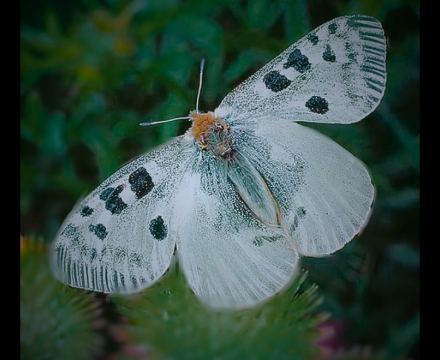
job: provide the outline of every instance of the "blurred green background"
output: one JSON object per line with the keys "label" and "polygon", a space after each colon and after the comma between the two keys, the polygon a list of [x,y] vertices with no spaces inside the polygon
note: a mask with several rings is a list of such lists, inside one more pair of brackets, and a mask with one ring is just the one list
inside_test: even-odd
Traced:
{"label": "blurred green background", "polygon": [[302,267],[309,271],[309,283],[317,283],[323,302],[316,310],[332,313],[324,325],[333,331],[329,348],[350,350],[357,347],[366,359],[380,354],[387,359],[419,359],[419,173],[420,125],[419,118],[420,10],[418,1],[404,0],[326,1],[322,0],[302,1],[163,0],[149,1],[103,0],[43,0],[38,2],[23,0],[21,4],[20,51],[20,233],[50,242],[67,214],[81,196],[85,195],[126,162],[186,130],[190,123],[175,122],[149,128],[139,127],[140,122],[184,116],[195,107],[200,59],[206,58],[203,89],[199,108],[204,111],[213,110],[230,90],[291,44],[324,22],[341,15],[369,14],[382,22],[388,41],[387,68],[388,76],[386,94],[377,110],[361,122],[350,125],[312,125],[330,136],[368,165],[378,190],[372,218],[362,235],[333,256],[319,259],[305,257]]}

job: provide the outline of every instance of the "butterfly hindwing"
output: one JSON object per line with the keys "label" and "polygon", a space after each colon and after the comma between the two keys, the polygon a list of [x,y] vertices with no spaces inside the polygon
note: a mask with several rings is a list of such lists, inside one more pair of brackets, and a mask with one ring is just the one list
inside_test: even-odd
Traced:
{"label": "butterfly hindwing", "polygon": [[168,267],[174,250],[175,242],[171,212],[175,190],[180,178],[180,144],[178,140],[170,144],[148,153],[140,157],[123,167],[105,181],[89,195],[70,213],[61,227],[52,248],[52,265],[55,273],[60,280],[73,286],[107,293],[130,291],[148,286],[164,273]]}
{"label": "butterfly hindwing", "polygon": [[290,235],[302,255],[319,256],[333,253],[341,248],[361,231],[367,222],[371,213],[375,192],[370,175],[364,164],[334,141],[314,130],[293,122],[279,121],[276,126],[264,117],[252,135],[247,135],[247,141],[239,146],[241,153],[248,158],[265,179],[283,214],[282,225],[286,232]]}
{"label": "butterfly hindwing", "polygon": [[212,306],[227,307],[242,307],[251,305],[266,299],[285,286],[297,270],[298,254],[288,236],[282,232],[281,228],[267,226],[256,219],[238,195],[234,186],[227,176],[227,168],[217,161],[206,157],[204,162],[191,173],[187,174],[183,182],[176,208],[186,209],[176,214],[177,228],[177,248],[180,263],[190,285],[196,294],[206,303]]}
{"label": "butterfly hindwing", "polygon": [[246,124],[261,117],[270,116],[271,121],[285,120],[330,123],[352,123],[360,120],[373,111],[379,103],[384,93],[386,78],[385,62],[386,52],[386,42],[380,22],[370,16],[360,15],[340,17],[325,23],[292,45],[246,80],[225,97],[215,112],[217,116],[232,124]]}

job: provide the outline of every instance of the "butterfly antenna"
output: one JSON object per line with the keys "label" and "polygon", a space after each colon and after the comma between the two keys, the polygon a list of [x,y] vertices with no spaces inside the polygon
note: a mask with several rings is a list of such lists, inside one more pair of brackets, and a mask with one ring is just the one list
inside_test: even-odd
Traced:
{"label": "butterfly antenna", "polygon": [[199,99],[201,91],[202,83],[203,74],[205,59],[202,59],[201,61],[200,68],[199,85],[197,97],[196,102],[196,113],[198,113],[199,112],[198,107],[199,103]]}
{"label": "butterfly antenna", "polygon": [[[180,120],[190,120],[193,118],[189,116],[185,116],[187,117],[179,117],[162,121],[148,122],[144,122],[139,124],[140,126],[144,126],[146,127],[173,121]],[[198,113],[199,98],[200,96],[201,91],[203,74],[205,59],[201,59],[200,70],[199,85],[198,92],[196,102],[196,113]]]}
{"label": "butterfly antenna", "polygon": [[179,117],[162,121],[150,122],[145,122],[138,124],[141,126],[151,126],[155,125],[169,122],[179,120],[187,120],[192,119],[191,117],[187,116],[185,117]]}

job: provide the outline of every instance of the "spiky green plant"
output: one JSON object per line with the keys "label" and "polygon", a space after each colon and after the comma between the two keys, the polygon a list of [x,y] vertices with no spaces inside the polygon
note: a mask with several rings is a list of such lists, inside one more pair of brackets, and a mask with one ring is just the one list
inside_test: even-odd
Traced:
{"label": "spiky green plant", "polygon": [[48,264],[47,248],[40,242],[21,238],[20,263],[20,359],[42,360],[51,359],[63,359],[68,360],[89,359],[98,354],[100,347],[100,338],[94,330],[94,304],[90,296],[67,287],[58,282],[51,273]]}
{"label": "spiky green plant", "polygon": [[137,296],[112,296],[119,309],[129,319],[129,331],[135,345],[143,349],[154,359],[190,359],[194,360],[201,359],[286,359],[295,360],[316,359],[322,350],[313,344],[321,334],[316,327],[324,318],[325,314],[313,312],[320,303],[316,284],[306,284],[307,273],[302,273],[287,290],[273,298],[265,304],[249,309],[238,311],[215,310],[202,305],[186,283],[177,262],[157,284]]}

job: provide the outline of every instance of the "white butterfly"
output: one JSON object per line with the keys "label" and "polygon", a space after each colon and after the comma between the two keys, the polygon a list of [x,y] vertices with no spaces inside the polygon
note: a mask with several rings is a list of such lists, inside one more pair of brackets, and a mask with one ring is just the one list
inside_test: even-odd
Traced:
{"label": "white butterfly", "polygon": [[369,174],[363,163],[330,139],[293,121],[349,124],[361,120],[377,107],[384,93],[386,78],[385,60],[386,43],[380,22],[370,16],[357,15],[339,17],[322,25],[288,48],[227,95],[215,111],[206,113],[191,112],[192,127],[186,133],[160,148],[143,155],[122,168],[106,180],[72,211],[62,225],[52,247],[52,266],[58,278],[71,286],[105,292],[135,292],[147,287],[160,278],[168,268],[175,250],[184,273],[195,294],[206,304],[219,307],[245,307],[263,301],[287,285],[296,273],[300,255],[321,256],[335,252],[360,233],[370,217],[375,190]]}

